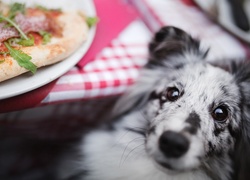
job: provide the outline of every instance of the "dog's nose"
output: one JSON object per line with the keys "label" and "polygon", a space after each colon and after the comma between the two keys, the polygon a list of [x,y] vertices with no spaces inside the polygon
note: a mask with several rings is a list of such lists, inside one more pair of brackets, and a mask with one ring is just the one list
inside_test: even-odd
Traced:
{"label": "dog's nose", "polygon": [[160,136],[159,141],[159,147],[160,149],[166,157],[172,158],[176,158],[180,157],[187,152],[187,151],[189,147],[189,142],[187,138],[183,135],[179,133],[171,131],[166,131]]}

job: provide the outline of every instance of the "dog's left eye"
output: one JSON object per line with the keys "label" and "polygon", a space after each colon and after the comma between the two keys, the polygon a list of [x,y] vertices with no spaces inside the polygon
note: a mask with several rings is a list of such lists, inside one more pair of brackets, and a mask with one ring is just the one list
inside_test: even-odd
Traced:
{"label": "dog's left eye", "polygon": [[216,108],[215,108],[212,113],[212,117],[217,121],[220,122],[224,122],[228,117],[228,113],[229,115],[227,108],[224,106],[220,106]]}
{"label": "dog's left eye", "polygon": [[168,88],[167,91],[167,92],[166,96],[169,101],[175,101],[179,98],[180,94],[179,90],[177,88],[173,87],[172,88]]}

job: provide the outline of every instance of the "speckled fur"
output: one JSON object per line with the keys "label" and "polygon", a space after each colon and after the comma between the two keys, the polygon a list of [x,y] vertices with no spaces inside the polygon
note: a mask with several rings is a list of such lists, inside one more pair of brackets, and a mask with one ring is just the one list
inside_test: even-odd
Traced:
{"label": "speckled fur", "polygon": [[[241,147],[245,147],[244,152],[250,152],[248,147],[250,130],[249,125],[250,116],[249,112],[250,102],[250,65],[246,63],[229,67],[225,70],[209,63],[205,60],[208,50],[202,50],[198,41],[183,31],[174,27],[163,27],[155,36],[149,46],[149,62],[142,71],[138,81],[118,102],[114,110],[115,121],[110,128],[101,128],[91,132],[84,138],[79,148],[82,155],[80,159],[74,162],[75,172],[84,172],[78,179],[85,180],[167,180],[228,180],[237,177],[237,169],[248,163],[243,162]],[[167,157],[159,147],[159,139],[166,130],[182,134],[189,141],[189,147],[186,153],[177,158]],[[211,114],[215,108],[222,105],[227,108],[228,115],[224,122],[216,121]],[[178,89],[180,95],[176,101],[169,101],[166,97],[168,89],[173,87]]]}

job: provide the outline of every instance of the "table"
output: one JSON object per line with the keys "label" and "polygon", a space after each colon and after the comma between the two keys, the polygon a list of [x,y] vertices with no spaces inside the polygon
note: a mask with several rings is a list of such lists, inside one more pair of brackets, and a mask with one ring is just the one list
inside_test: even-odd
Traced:
{"label": "table", "polygon": [[[210,61],[218,61],[221,59],[233,58],[242,59],[249,55],[249,49],[247,45],[239,40],[217,24],[209,19],[191,0],[156,0],[152,1],[148,0],[114,0],[106,2],[99,0],[93,0],[96,5],[97,13],[100,19],[100,24],[97,25],[97,36],[99,35],[96,47],[90,47],[96,49],[95,53],[87,60],[83,57],[79,63],[65,74],[49,84],[35,90],[22,95],[0,101],[0,112],[6,115],[6,112],[16,111],[25,109],[69,102],[76,102],[108,97],[122,94],[130,86],[134,83],[139,76],[139,70],[147,61],[147,46],[154,32],[164,25],[171,25],[179,27],[189,32],[194,36],[202,40],[202,46],[206,47],[210,47],[210,54],[207,59]],[[119,12],[120,16],[109,14],[109,17],[105,17],[104,5],[108,9],[120,8]],[[100,36],[103,32],[110,35],[108,39],[104,35]],[[117,17],[119,17],[119,25],[112,23],[117,21]],[[116,31],[110,33],[110,26]],[[113,20],[109,19],[112,15]]]}

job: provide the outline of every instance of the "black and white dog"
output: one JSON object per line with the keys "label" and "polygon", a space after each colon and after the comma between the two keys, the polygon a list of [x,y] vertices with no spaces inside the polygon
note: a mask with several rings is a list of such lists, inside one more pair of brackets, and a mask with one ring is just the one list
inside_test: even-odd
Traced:
{"label": "black and white dog", "polygon": [[220,68],[205,61],[208,51],[200,49],[200,42],[178,28],[172,27],[163,27],[155,36],[149,46],[149,62],[143,69],[138,81],[118,102],[114,110],[115,120],[112,125],[93,131],[86,135],[78,148],[81,156],[67,167],[73,167],[75,172],[80,172],[79,180],[209,180],[231,180],[236,171],[244,169],[248,160],[250,128],[250,67],[248,63],[234,64],[229,68]]}

